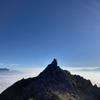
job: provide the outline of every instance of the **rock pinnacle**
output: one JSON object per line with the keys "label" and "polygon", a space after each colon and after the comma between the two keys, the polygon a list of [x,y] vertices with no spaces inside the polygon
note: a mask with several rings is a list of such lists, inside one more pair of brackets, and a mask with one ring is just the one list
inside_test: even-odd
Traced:
{"label": "rock pinnacle", "polygon": [[57,64],[57,60],[55,59],[53,59],[52,64],[51,62],[52,66],[59,66]]}

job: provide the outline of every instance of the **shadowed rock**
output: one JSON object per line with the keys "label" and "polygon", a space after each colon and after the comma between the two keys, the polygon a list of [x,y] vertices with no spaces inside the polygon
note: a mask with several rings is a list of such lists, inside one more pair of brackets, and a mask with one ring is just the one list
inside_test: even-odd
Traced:
{"label": "shadowed rock", "polygon": [[59,66],[57,64],[57,60],[55,59],[54,58],[51,64],[53,66]]}

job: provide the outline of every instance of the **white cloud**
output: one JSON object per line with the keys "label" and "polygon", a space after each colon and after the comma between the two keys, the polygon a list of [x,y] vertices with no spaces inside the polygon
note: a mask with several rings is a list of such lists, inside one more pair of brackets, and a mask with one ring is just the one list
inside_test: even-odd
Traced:
{"label": "white cloud", "polygon": [[8,87],[17,81],[23,78],[25,79],[31,77],[37,77],[35,76],[39,75],[39,73],[43,71],[44,68],[37,67],[39,68],[23,68],[19,69],[23,72],[23,70],[25,70],[24,73],[26,70],[27,73],[20,74],[12,75],[0,75],[0,93]]}

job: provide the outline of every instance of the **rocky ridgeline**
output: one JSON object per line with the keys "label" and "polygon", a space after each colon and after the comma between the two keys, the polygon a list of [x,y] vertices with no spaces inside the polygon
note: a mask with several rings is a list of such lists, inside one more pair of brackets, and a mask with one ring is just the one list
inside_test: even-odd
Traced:
{"label": "rocky ridgeline", "polygon": [[58,60],[54,59],[51,64],[48,65],[43,72],[40,73],[37,77],[33,78],[23,79],[17,82],[0,94],[0,100],[29,100],[30,97],[31,99],[36,100],[100,100],[100,88],[99,88],[95,85],[94,87],[92,84],[89,80],[84,79],[84,78],[77,75],[71,75],[71,73],[69,71],[65,70],[63,70],[58,66],[57,61]]}

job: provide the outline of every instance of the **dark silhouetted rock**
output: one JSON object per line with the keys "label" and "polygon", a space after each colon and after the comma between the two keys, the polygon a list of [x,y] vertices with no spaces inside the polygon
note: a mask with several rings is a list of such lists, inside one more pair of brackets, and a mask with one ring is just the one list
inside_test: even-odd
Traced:
{"label": "dark silhouetted rock", "polygon": [[42,72],[36,77],[35,78],[23,79],[17,82],[0,94],[0,100],[29,100],[27,99],[32,98],[38,100],[100,100],[100,87],[99,89],[96,85],[94,86],[93,86],[90,80],[87,80],[82,77],[78,75],[71,75],[71,73],[69,71],[65,70],[63,70],[58,66],[57,61],[58,60],[54,59],[51,64],[50,64],[45,68],[43,72]]}
{"label": "dark silhouetted rock", "polygon": [[53,65],[51,66],[55,66],[55,67],[59,65],[57,65],[57,61],[58,60],[54,59],[51,64]]}

